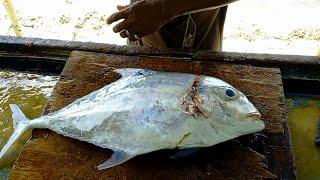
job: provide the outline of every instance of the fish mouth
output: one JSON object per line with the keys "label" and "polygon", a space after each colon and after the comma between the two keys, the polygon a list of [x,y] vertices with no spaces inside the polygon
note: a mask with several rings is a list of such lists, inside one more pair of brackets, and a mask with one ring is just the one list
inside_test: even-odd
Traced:
{"label": "fish mouth", "polygon": [[245,116],[251,120],[256,121],[260,121],[261,119],[261,114],[258,112],[255,112],[247,114],[247,116]]}
{"label": "fish mouth", "polygon": [[239,119],[244,121],[245,120],[257,121],[261,121],[261,114],[258,112],[251,112],[253,113],[244,114],[240,115]]}

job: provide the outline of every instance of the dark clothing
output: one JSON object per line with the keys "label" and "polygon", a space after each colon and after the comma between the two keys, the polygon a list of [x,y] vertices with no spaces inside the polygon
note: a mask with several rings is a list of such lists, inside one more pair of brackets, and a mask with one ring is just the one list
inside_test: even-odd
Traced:
{"label": "dark clothing", "polygon": [[[190,29],[195,32],[193,43],[191,49],[202,50],[209,50],[222,51],[223,29],[225,21],[227,10],[227,6],[226,6],[215,9],[196,13],[191,15],[192,18],[195,24],[196,29]],[[142,39],[145,46],[160,47],[164,47],[176,49],[180,49],[181,50],[184,44],[184,40],[187,34],[186,32],[188,21],[189,15],[185,15],[176,18],[162,27],[159,31],[144,37]],[[193,23],[189,23],[189,25]]]}

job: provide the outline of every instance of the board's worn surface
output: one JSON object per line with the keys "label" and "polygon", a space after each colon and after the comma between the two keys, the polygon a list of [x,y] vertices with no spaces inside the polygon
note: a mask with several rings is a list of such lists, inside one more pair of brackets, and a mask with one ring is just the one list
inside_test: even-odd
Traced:
{"label": "board's worn surface", "polygon": [[[271,145],[256,145],[264,143],[253,142],[245,143],[241,141],[230,141],[208,148],[204,148],[194,156],[179,161],[168,158],[174,154],[176,150],[164,150],[137,157],[119,166],[101,171],[95,167],[111,156],[112,151],[96,147],[93,145],[58,135],[54,132],[42,130],[34,130],[32,139],[25,147],[16,163],[15,167],[11,173],[10,179],[70,179],[74,178],[85,179],[186,179],[250,179],[275,178],[275,174],[283,177],[294,178],[294,175],[290,173],[293,167],[290,143],[281,144],[265,141]],[[71,102],[120,78],[119,74],[113,73],[112,69],[128,67],[145,68],[154,70],[183,72],[208,75],[222,79],[231,84],[248,96],[260,111],[267,126],[265,134],[272,136],[272,141],[277,142],[282,139],[276,139],[283,135],[286,130],[286,120],[283,91],[281,79],[280,70],[273,68],[263,68],[248,66],[209,62],[193,61],[172,58],[138,57],[102,54],[74,51],[66,65],[50,99],[44,113],[53,112],[65,106]],[[261,150],[260,154],[243,144],[255,144],[256,148]],[[272,143],[278,146],[272,146]],[[284,145],[288,147],[279,147]]]}

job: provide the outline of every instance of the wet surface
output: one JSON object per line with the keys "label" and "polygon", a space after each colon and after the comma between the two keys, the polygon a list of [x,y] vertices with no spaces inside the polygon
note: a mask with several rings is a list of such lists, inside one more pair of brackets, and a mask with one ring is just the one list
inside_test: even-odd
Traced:
{"label": "wet surface", "polygon": [[307,98],[295,96],[293,97],[287,98],[286,102],[287,106],[288,114],[289,125],[292,141],[297,170],[298,175],[298,179],[319,179],[320,175],[319,166],[320,168],[320,148],[314,144],[314,138],[316,137],[318,126],[320,119],[320,99],[309,97]]}
{"label": "wet surface", "polygon": [[[33,119],[38,117],[41,115],[43,108],[46,103],[46,98],[50,95],[53,88],[58,78],[57,76],[47,76],[32,74],[22,73],[18,72],[0,71],[0,148],[2,149],[8,139],[13,131],[12,123],[11,112],[8,105],[14,103],[19,105],[28,118]],[[25,133],[27,134],[17,143],[13,149],[6,154],[4,158],[0,163],[0,179],[6,179],[10,168],[11,168],[18,154],[18,153],[29,136],[29,133]]]}

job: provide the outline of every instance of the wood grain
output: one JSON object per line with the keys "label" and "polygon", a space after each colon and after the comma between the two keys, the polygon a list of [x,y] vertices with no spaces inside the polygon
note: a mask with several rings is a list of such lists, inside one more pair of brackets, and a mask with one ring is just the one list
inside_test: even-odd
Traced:
{"label": "wood grain", "polygon": [[[87,143],[60,136],[53,132],[45,130],[34,130],[32,139],[25,147],[11,173],[10,179],[140,179],[248,179],[276,178],[276,176],[267,170],[264,156],[241,144],[241,141],[230,141],[208,148],[202,149],[200,153],[187,159],[178,161],[170,159],[170,155],[174,154],[174,150],[164,150],[137,157],[119,166],[99,172],[95,167],[109,158],[112,152]],[[284,124],[286,120],[283,91],[280,70],[276,68],[265,68],[242,65],[229,64],[205,61],[191,61],[186,59],[159,57],[140,57],[102,54],[87,52],[73,51],[51,96],[44,112],[46,114],[60,109],[75,100],[120,78],[120,75],[111,71],[115,68],[134,67],[165,71],[182,72],[212,76],[225,80],[243,92],[260,111],[267,126],[265,133],[281,135],[285,131]],[[284,163],[277,162],[281,167]],[[286,161],[285,158],[279,161]]]}

